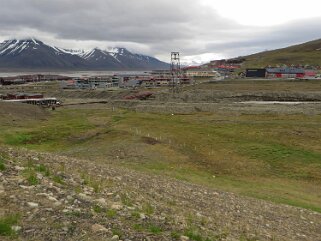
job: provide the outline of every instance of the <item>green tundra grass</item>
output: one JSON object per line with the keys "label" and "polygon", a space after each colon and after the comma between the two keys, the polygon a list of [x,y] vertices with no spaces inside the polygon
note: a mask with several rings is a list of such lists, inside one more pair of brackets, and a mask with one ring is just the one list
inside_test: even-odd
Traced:
{"label": "green tundra grass", "polygon": [[321,116],[263,114],[225,114],[201,113],[186,115],[179,115],[140,113],[120,109],[113,111],[105,108],[80,108],[76,106],[72,108],[60,108],[50,113],[48,117],[42,120],[16,121],[12,124],[8,122],[0,126],[0,142],[5,145],[24,147],[35,150],[52,152],[90,160],[96,162],[104,162],[146,172],[150,172],[160,175],[165,175],[182,180],[212,187],[219,190],[231,191],[243,195],[301,207],[321,212]]}

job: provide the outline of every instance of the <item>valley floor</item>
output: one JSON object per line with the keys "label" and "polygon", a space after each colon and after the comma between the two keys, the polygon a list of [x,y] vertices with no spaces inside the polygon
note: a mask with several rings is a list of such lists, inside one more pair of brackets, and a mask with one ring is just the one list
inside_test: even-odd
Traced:
{"label": "valley floor", "polygon": [[[321,240],[321,144],[321,82],[261,81],[236,80],[213,83],[205,83],[185,88],[179,93],[173,94],[164,89],[155,89],[155,98],[147,101],[127,101],[122,98],[138,90],[100,91],[61,91],[55,83],[20,87],[19,91],[30,91],[38,88],[47,95],[56,95],[63,100],[64,105],[54,111],[21,104],[0,103],[0,196],[0,232],[10,232],[4,237],[37,240],[70,240],[103,240],[108,239],[145,240]],[[3,94],[14,89],[0,89]]]}

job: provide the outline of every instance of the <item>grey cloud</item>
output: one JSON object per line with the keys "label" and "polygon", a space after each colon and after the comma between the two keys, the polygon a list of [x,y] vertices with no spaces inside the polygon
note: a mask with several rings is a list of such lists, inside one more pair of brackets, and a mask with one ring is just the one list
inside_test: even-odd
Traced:
{"label": "grey cloud", "polygon": [[2,18],[0,26],[8,28],[15,27],[22,28],[27,27],[55,33],[58,37],[85,40],[131,41],[136,42],[144,41],[148,43],[163,40],[169,38],[192,38],[195,31],[195,24],[204,24],[204,19],[208,19],[215,20],[215,28],[226,27],[223,20],[216,16],[214,11],[210,11],[191,0],[178,0],[174,1],[164,0],[160,1],[150,0],[137,0],[133,1],[123,0],[97,0],[93,1],[75,0],[61,0],[51,1],[27,0],[23,1],[15,0],[4,0],[5,4],[0,10]]}
{"label": "grey cloud", "polygon": [[230,41],[218,43],[210,43],[206,45],[207,51],[214,52],[218,51],[228,56],[233,57],[250,54],[267,50],[270,50],[278,48],[287,47],[291,45],[298,44],[316,39],[321,38],[321,29],[319,23],[321,22],[321,18],[313,18],[298,21],[294,21],[271,28],[258,28],[256,27],[252,29],[255,34],[246,38],[242,37],[242,38],[236,41]]}
{"label": "grey cloud", "polygon": [[62,43],[64,39],[70,46],[74,40],[75,45],[91,46],[95,43],[100,46],[106,46],[110,44],[114,46],[124,46],[148,54],[163,56],[173,50],[180,51],[187,55],[193,55],[214,52],[231,56],[235,56],[280,46],[297,41],[309,40],[320,35],[316,22],[308,21],[288,24],[273,29],[243,26],[220,16],[211,8],[205,6],[194,0],[84,0],[0,0],[0,37],[8,36],[11,31],[12,35],[27,36],[31,33],[43,37],[51,43]]}

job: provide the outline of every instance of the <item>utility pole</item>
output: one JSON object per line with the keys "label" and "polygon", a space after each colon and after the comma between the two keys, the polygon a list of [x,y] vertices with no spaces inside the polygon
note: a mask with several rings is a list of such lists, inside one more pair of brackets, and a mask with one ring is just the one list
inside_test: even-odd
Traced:
{"label": "utility pole", "polygon": [[178,52],[171,52],[171,64],[170,68],[172,80],[172,90],[174,94],[175,90],[177,91],[177,85],[180,84],[179,82],[181,74],[180,57],[180,53]]}

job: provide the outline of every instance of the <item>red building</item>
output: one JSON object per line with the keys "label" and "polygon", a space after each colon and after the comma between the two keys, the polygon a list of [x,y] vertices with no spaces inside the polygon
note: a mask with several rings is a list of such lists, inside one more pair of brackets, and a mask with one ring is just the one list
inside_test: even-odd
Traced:
{"label": "red building", "polygon": [[4,98],[9,100],[20,99],[40,99],[44,97],[43,94],[35,93],[17,93],[13,94],[6,94],[8,95]]}

